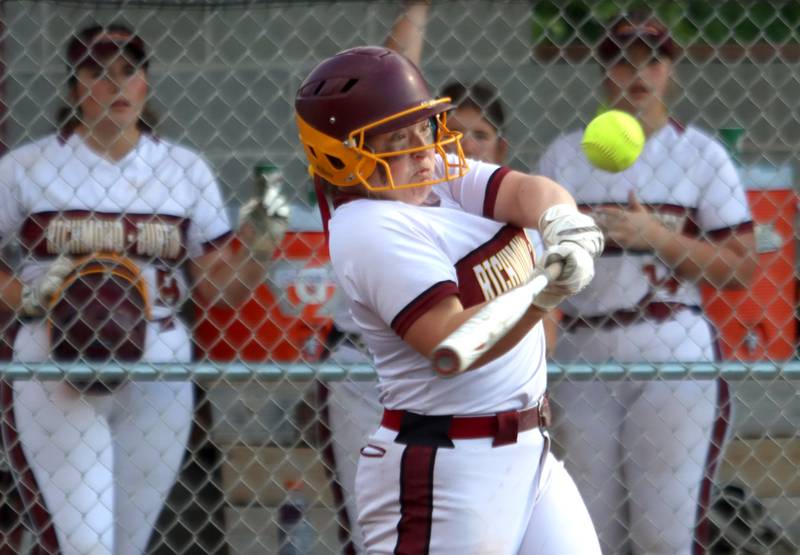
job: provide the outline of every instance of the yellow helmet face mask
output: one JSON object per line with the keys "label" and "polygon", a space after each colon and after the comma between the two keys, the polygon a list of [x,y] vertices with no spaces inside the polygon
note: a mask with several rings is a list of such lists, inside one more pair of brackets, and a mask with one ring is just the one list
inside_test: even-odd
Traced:
{"label": "yellow helmet face mask", "polygon": [[[340,187],[360,185],[371,191],[382,191],[427,186],[463,177],[469,170],[460,142],[462,134],[448,129],[446,125],[446,113],[442,112],[434,116],[436,123],[436,135],[432,143],[388,152],[373,152],[366,143],[369,132],[398,120],[440,105],[449,104],[449,97],[433,100],[366,125],[349,133],[346,140],[340,141],[314,129],[298,116],[297,121],[299,132],[309,163],[309,173]],[[444,172],[442,176],[419,182],[395,183],[388,159],[415,154],[432,149],[443,162]],[[381,184],[371,184],[369,179],[379,167],[383,169],[384,178]],[[452,162],[447,155],[448,151],[456,157]]]}

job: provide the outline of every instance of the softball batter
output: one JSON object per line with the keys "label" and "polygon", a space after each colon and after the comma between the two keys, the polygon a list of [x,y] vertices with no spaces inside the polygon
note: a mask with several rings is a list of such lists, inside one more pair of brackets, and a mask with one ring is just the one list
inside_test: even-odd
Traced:
{"label": "softball batter", "polygon": [[[450,106],[446,99],[433,100],[417,67],[401,55],[380,46],[346,50],[320,63],[299,87],[295,102],[298,128],[315,180],[337,186],[329,229],[331,257],[339,285],[347,296],[353,318],[375,360],[380,401],[384,408],[381,426],[362,450],[355,484],[359,519],[368,553],[597,553],[599,549],[591,522],[571,479],[548,451],[545,349],[540,319],[564,298],[582,289],[593,275],[593,259],[602,249],[602,235],[590,218],[577,212],[571,197],[555,182],[486,163],[464,161],[458,134],[447,130],[444,113]],[[521,322],[466,373],[448,380],[433,374],[428,356],[438,343],[488,301],[526,280],[532,274],[535,256],[523,228],[539,228],[547,248],[544,260],[564,259],[566,271],[535,300]],[[444,154],[452,146],[457,154]]]}

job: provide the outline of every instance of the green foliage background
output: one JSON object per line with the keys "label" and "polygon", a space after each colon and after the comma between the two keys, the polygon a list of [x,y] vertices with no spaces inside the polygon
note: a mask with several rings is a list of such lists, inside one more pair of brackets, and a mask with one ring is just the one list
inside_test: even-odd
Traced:
{"label": "green foliage background", "polygon": [[725,0],[718,2],[707,0],[667,0],[644,3],[640,0],[600,0],[596,1],[574,0],[539,0],[533,4],[533,44],[548,44],[562,46],[577,42],[589,45],[595,45],[602,36],[605,23],[618,13],[635,8],[647,7],[652,10],[670,27],[676,40],[683,46],[698,44],[718,45],[736,43],[744,46],[759,42],[767,42],[777,45],[789,42],[797,42],[800,37],[800,0],[773,1],[743,1]]}

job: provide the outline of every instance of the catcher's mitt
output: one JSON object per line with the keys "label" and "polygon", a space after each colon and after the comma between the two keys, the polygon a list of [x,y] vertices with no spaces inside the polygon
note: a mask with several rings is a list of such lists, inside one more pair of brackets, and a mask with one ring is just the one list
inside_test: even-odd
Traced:
{"label": "catcher's mitt", "polygon": [[50,305],[49,321],[51,350],[54,360],[69,362],[137,362],[144,353],[147,322],[150,317],[150,306],[146,286],[137,265],[128,259],[113,254],[97,253],[76,261],[73,269],[53,296]]}

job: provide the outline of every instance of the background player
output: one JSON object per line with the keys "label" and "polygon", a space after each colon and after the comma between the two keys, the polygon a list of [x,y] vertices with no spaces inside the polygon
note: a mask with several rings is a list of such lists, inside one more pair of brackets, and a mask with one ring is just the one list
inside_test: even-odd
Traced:
{"label": "background player", "polygon": [[[563,304],[563,331],[556,351],[559,362],[709,361],[715,359],[715,334],[701,312],[698,282],[707,281],[717,287],[747,287],[754,273],[752,224],[744,192],[735,168],[722,145],[693,126],[685,127],[670,119],[665,102],[677,51],[663,23],[645,13],[633,13],[613,21],[598,53],[605,72],[603,85],[607,104],[637,116],[648,138],[641,157],[630,169],[615,175],[592,168],[580,150],[581,131],[558,138],[542,156],[540,171],[568,188],[583,210],[592,211],[606,235],[607,248],[597,263],[597,275],[590,287]],[[551,387],[556,415],[555,440],[563,444],[566,464],[575,477],[588,506],[606,553],[686,553],[703,551],[703,537],[692,538],[699,506],[707,504],[711,482],[729,414],[727,385],[723,382],[676,380],[564,382]]]}
{"label": "background player", "polygon": [[[457,135],[449,131],[441,114],[450,106],[443,100],[432,101],[420,72],[407,58],[379,46],[347,50],[320,63],[299,87],[295,102],[299,132],[315,178],[343,188],[334,192],[334,213],[329,225],[331,261],[355,320],[375,360],[384,415],[381,426],[361,451],[356,486],[359,521],[368,553],[597,553],[598,549],[591,522],[568,475],[549,453],[544,395],[546,384],[545,344],[540,319],[562,299],[584,287],[592,275],[592,258],[602,250],[602,236],[590,218],[578,213],[569,195],[553,181],[485,163],[463,160]],[[519,324],[474,365],[474,370],[446,380],[432,373],[428,356],[438,343],[490,299],[532,274],[535,255],[523,228],[536,226],[544,234],[548,260],[564,259],[566,271],[537,298]],[[503,268],[487,282],[486,268]],[[449,143],[458,154],[440,155]],[[374,167],[364,167],[363,158],[376,160]],[[338,84],[351,83],[343,92]]]}
{"label": "background player", "polygon": [[[24,253],[17,273],[0,272],[0,298],[5,309],[26,317],[14,343],[14,359],[23,362],[46,361],[50,353],[46,318],[48,303],[76,256],[103,250],[128,257],[140,267],[153,305],[142,360],[152,362],[189,362],[191,347],[186,327],[176,313],[191,288],[202,302],[224,301],[235,306],[264,278],[264,262],[270,258],[283,221],[267,216],[286,211],[281,201],[267,209],[251,203],[246,206],[239,236],[251,248],[234,250],[219,188],[207,164],[196,153],[151,135],[152,117],[147,109],[149,60],[143,40],[123,25],[89,26],[74,36],[67,45],[69,107],[64,111],[59,132],[13,150],[0,160],[0,233],[6,242],[18,237]],[[124,382],[102,393],[93,387],[81,389],[71,382],[43,382],[30,380],[3,386],[3,403],[7,408],[2,435],[40,547],[52,554],[143,554],[153,525],[178,471],[193,414],[192,385],[188,382]],[[275,236],[260,234],[271,221]],[[181,272],[188,265],[190,281]]]}

